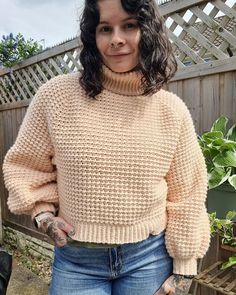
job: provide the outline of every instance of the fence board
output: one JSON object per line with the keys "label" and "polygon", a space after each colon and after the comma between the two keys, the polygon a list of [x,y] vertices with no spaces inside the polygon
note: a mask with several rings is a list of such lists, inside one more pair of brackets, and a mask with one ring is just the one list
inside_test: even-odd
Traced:
{"label": "fence board", "polygon": [[193,27],[187,26],[186,25],[184,20],[177,14],[173,14],[172,17],[177,24],[184,28],[184,30],[188,33],[200,43],[200,45],[207,49],[210,52],[218,59],[226,59],[227,57],[227,55],[226,55],[219,50],[218,50],[216,46],[215,46],[205,37]]}
{"label": "fence board", "polygon": [[228,7],[230,6],[228,6],[223,2],[220,0],[215,0],[214,3],[214,4],[218,9],[224,13],[230,18],[232,19],[236,19],[236,12],[233,10]]}
{"label": "fence board", "polygon": [[[193,14],[189,20],[188,22],[189,26],[193,26],[197,19],[196,15]],[[197,40],[193,38],[191,38],[191,39],[188,45],[189,45],[190,49],[191,47],[192,49],[197,42]],[[180,33],[179,38],[182,40],[184,40],[185,37],[187,37],[187,32],[184,30]],[[186,57],[187,55],[183,52],[181,52],[180,56],[179,54],[179,58],[182,62]],[[199,32],[201,33],[206,30],[202,27],[205,25],[203,25],[199,28]],[[185,11],[184,10],[183,12],[178,14],[182,17],[183,17],[185,13]],[[204,4],[199,7],[203,10],[206,4],[205,2]],[[203,56],[199,54],[200,59]],[[174,25],[175,23],[177,27],[177,23],[173,22]],[[173,31],[173,29],[171,28],[169,29]],[[216,13],[219,11],[216,9],[217,12]],[[202,63],[202,62],[203,61],[199,62]]]}
{"label": "fence board", "polygon": [[186,3],[186,0],[173,0],[163,5],[159,6],[159,10],[162,16],[166,16],[165,17],[173,13],[178,12],[184,9],[188,9],[193,6],[195,5],[199,5],[205,2],[210,2],[206,0],[188,0]]}
{"label": "fence board", "polygon": [[211,127],[213,122],[220,116],[220,97],[219,88],[220,90],[219,83],[220,76],[221,75],[217,74],[216,75],[206,76],[201,82],[202,111],[201,122],[202,125],[201,128],[204,131],[202,132],[210,130]]}
{"label": "fence board", "polygon": [[[167,30],[168,36],[174,41],[176,46],[180,49],[181,49],[182,53],[184,56],[184,57],[188,56],[189,57],[196,63],[204,63],[204,60],[197,54],[196,54],[194,50],[193,50],[184,43],[176,36],[174,34],[171,30]],[[184,58],[179,59],[182,61],[183,59]]]}
{"label": "fence board", "polygon": [[[1,79],[1,83],[3,84],[4,88],[2,86],[0,89],[1,89],[1,93],[3,94],[5,99],[7,103],[10,103],[11,102],[10,99],[13,101],[14,101],[14,98],[12,94],[10,93],[12,92],[8,92],[6,91],[7,87],[6,81],[3,80],[5,79]],[[7,95],[7,93],[9,95],[9,99]]]}
{"label": "fence board", "polygon": [[221,113],[230,118],[231,123],[235,122],[236,118],[236,110],[235,103],[236,95],[236,91],[235,82],[234,84],[235,79],[236,71],[232,72],[229,72],[225,73],[221,76],[221,80],[220,82],[221,86],[220,103],[221,109]]}
{"label": "fence board", "polygon": [[6,97],[3,89],[3,87],[0,87],[0,105],[6,103],[10,102],[9,101],[7,97],[7,95]]}
{"label": "fence board", "polygon": [[200,64],[189,67],[185,67],[185,68],[179,70],[173,78],[172,81],[188,79],[189,78],[200,77],[204,77],[207,75],[211,75],[217,73],[221,73],[226,72],[235,71],[236,57],[236,56],[232,56],[234,57],[227,58],[226,60],[219,60],[200,65]]}
{"label": "fence board", "polygon": [[214,28],[215,32],[229,42],[231,45],[236,46],[236,37],[234,36],[229,32],[225,30],[221,30],[222,28],[222,26],[209,16],[200,9],[198,7],[194,7],[189,10],[192,12],[208,26],[208,27],[213,28]]}

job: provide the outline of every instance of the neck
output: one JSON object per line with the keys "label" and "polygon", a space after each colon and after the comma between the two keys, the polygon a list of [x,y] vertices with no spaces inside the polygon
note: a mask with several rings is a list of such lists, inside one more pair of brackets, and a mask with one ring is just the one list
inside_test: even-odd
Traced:
{"label": "neck", "polygon": [[142,80],[143,75],[142,75],[141,71],[139,71],[135,69],[131,71],[127,72],[121,73],[114,72],[106,66],[104,65],[102,66],[103,82],[103,87],[108,90],[115,93],[126,95],[142,95],[144,91]]}

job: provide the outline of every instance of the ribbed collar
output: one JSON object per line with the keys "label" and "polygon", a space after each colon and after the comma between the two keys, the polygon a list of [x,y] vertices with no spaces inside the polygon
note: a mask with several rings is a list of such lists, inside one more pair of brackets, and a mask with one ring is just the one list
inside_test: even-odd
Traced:
{"label": "ribbed collar", "polygon": [[114,72],[107,67],[107,66],[103,65],[102,67],[103,79],[103,87],[108,90],[115,93],[119,94],[128,95],[142,95],[144,90],[143,86],[141,82],[142,74],[140,71],[133,71],[129,72],[121,73]]}

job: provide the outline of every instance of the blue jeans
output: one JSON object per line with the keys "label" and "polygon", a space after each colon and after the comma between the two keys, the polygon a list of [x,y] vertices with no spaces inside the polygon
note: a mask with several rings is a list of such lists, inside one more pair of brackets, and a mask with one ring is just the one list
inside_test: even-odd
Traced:
{"label": "blue jeans", "polygon": [[67,245],[61,248],[55,247],[55,252],[52,273],[52,280],[49,294],[52,295],[153,295],[160,287],[165,280],[172,274],[173,268],[173,261],[166,250],[165,243],[165,230],[158,235],[151,235],[145,240],[135,243],[124,244],[114,248],[90,248],[71,246]]}

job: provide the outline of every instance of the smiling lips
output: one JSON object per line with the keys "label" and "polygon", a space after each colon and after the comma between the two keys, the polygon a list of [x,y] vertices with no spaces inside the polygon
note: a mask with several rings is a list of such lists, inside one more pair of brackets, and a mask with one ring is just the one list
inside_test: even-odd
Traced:
{"label": "smiling lips", "polygon": [[129,53],[118,53],[120,54],[109,55],[109,57],[120,57],[125,56],[131,54]]}

